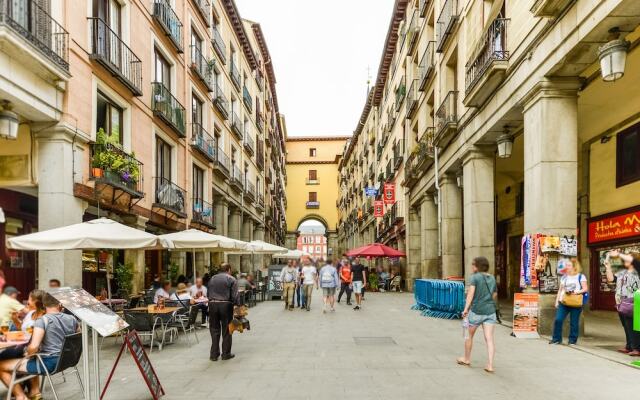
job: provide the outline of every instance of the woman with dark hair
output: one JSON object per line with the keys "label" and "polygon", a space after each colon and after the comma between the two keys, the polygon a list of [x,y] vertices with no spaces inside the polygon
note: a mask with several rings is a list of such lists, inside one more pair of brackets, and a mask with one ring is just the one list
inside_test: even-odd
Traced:
{"label": "woman with dark hair", "polygon": [[468,324],[468,335],[465,335],[464,356],[457,359],[458,365],[471,366],[471,355],[474,336],[479,326],[482,326],[488,353],[488,362],[485,368],[485,372],[494,373],[493,363],[495,354],[494,333],[495,324],[498,324],[496,303],[497,295],[497,285],[494,276],[488,273],[489,269],[489,261],[484,257],[475,257],[472,262],[472,267],[473,273],[470,278],[469,284],[466,297],[466,303],[462,315],[464,319],[464,325]]}

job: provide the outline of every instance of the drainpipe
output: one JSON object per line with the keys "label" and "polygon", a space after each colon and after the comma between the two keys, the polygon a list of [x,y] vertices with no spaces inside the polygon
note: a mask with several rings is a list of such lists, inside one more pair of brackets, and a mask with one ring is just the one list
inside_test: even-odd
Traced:
{"label": "drainpipe", "polygon": [[442,214],[441,210],[442,206],[441,199],[441,192],[439,182],[439,147],[434,146],[434,157],[435,177],[435,181],[437,196],[438,233],[438,255],[441,259],[442,255],[442,242],[441,238],[442,230]]}

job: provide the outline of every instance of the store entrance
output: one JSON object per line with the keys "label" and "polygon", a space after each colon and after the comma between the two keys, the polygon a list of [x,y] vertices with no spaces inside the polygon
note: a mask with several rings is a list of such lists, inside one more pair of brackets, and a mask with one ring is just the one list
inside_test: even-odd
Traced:
{"label": "store entrance", "polygon": [[[616,311],[615,294],[616,283],[608,283],[606,278],[604,262],[607,252],[611,250],[616,249],[625,254],[640,253],[640,243],[636,242],[628,244],[614,245],[592,249],[591,254],[591,293],[593,293],[592,308],[598,310],[607,310]],[[621,259],[613,257],[610,261],[614,275],[624,267]]]}

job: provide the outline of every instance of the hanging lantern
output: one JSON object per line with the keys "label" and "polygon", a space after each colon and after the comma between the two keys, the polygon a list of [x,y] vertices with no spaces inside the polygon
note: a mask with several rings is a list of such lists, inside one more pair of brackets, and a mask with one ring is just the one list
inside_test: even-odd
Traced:
{"label": "hanging lantern", "polygon": [[513,142],[513,138],[509,133],[504,133],[497,138],[498,158],[508,158],[512,155]]}
{"label": "hanging lantern", "polygon": [[623,39],[615,39],[598,48],[598,56],[600,60],[601,73],[602,77],[605,82],[613,82],[623,77],[625,68],[626,58],[630,43]]}
{"label": "hanging lantern", "polygon": [[17,114],[11,111],[11,107],[9,102],[5,101],[2,105],[2,110],[0,110],[0,137],[4,137],[13,140],[17,139],[19,124],[19,120]]}
{"label": "hanging lantern", "polygon": [[457,185],[459,188],[463,188],[463,173],[462,169],[459,169],[456,173],[456,179]]}

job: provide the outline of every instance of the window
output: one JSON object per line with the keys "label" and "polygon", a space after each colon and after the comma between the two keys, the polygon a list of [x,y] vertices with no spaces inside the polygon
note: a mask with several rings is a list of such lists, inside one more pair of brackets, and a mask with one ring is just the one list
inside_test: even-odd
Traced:
{"label": "window", "polygon": [[308,202],[317,202],[317,192],[309,192]]}
{"label": "window", "polygon": [[121,34],[121,8],[120,3],[116,0],[93,0],[93,17],[102,19],[119,37]]}
{"label": "window", "polygon": [[640,180],[640,157],[637,156],[640,154],[640,123],[639,123],[617,134],[616,142],[616,183],[618,187]]}
{"label": "window", "polygon": [[172,147],[166,142],[160,138],[156,136],[156,177],[162,180],[171,181],[172,160],[171,159]]}
{"label": "window", "polygon": [[154,54],[155,76],[155,82],[161,82],[165,88],[169,89],[171,88],[170,65],[166,59],[160,52],[156,47]]}
{"label": "window", "polygon": [[192,122],[193,124],[197,124],[199,128],[202,128],[202,112],[203,102],[194,94],[196,93],[192,93]]}
{"label": "window", "polygon": [[194,199],[198,199],[199,201],[203,201],[204,187],[204,171],[196,165],[193,165],[193,169],[192,174],[193,172],[192,183],[192,194]]}
{"label": "window", "polygon": [[321,246],[316,246],[316,253],[321,253]]}
{"label": "window", "polygon": [[317,152],[316,149],[317,148],[310,148],[309,151],[309,156],[312,157],[316,157]]}
{"label": "window", "polygon": [[96,131],[103,129],[108,136],[116,135],[118,139],[118,143],[123,144],[123,134],[122,130],[123,124],[123,110],[112,102],[112,101],[100,92],[97,92],[97,99],[96,122]]}
{"label": "window", "polygon": [[190,40],[191,50],[191,62],[198,64],[199,60],[202,53],[202,40],[193,27],[191,29],[191,36]]}
{"label": "window", "polygon": [[317,179],[317,170],[309,170],[308,180],[309,179],[311,181],[316,181]]}

